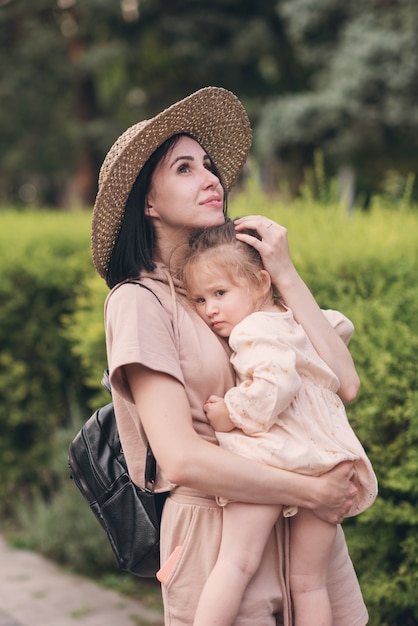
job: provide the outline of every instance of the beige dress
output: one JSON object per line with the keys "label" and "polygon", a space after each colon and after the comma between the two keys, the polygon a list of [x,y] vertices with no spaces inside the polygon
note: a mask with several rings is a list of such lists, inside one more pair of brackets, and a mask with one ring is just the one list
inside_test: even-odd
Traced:
{"label": "beige dress", "polygon": [[[203,404],[211,393],[223,396],[234,383],[234,376],[229,360],[230,352],[228,346],[213,334],[188,305],[181,289],[172,283],[166,270],[160,267],[144,281],[151,287],[162,303],[151,293],[134,284],[125,284],[109,295],[106,306],[106,332],[108,356],[116,415],[124,452],[133,480],[143,487],[145,439],[141,423],[123,373],[123,366],[130,363],[139,363],[172,376],[184,386],[190,404],[194,427],[198,434],[216,445],[217,441],[203,410]],[[165,561],[177,545],[183,545],[179,560],[163,588],[165,626],[191,626],[200,593],[216,561],[222,530],[222,510],[211,496],[175,486],[164,507],[161,532],[161,562]],[[287,576],[287,521],[281,518],[270,536],[260,567],[247,589],[235,626],[291,626],[291,614]],[[367,612],[347,549],[342,529],[338,527],[337,537],[333,548],[329,572],[328,588],[333,610],[334,626],[364,626],[367,622]],[[164,489],[168,482],[160,474],[157,487]]]}
{"label": "beige dress", "polygon": [[[236,385],[226,393],[225,400],[232,420],[237,428],[227,433],[217,433],[220,445],[235,453],[280,468],[304,474],[316,476],[328,471],[344,460],[355,461],[356,483],[359,491],[348,517],[363,511],[373,503],[377,494],[377,481],[371,464],[360,442],[349,424],[344,406],[337,393],[339,382],[337,377],[317,353],[302,326],[296,322],[291,311],[257,312],[250,315],[234,328],[228,341],[233,351],[231,359],[237,378]],[[338,311],[323,311],[325,315],[347,343],[353,331],[352,323]],[[294,514],[297,509],[284,509],[287,515]]]}

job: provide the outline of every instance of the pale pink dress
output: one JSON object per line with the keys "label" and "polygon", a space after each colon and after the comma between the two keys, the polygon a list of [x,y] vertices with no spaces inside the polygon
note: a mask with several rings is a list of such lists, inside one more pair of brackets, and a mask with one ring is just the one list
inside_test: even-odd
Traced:
{"label": "pale pink dress", "polygon": [[[283,312],[257,312],[250,315],[233,329],[229,341],[233,352],[231,359],[237,377],[236,385],[224,395],[230,416],[237,428],[227,433],[216,433],[220,445],[231,451],[276,467],[310,475],[320,475],[344,460],[355,460],[356,482],[359,492],[349,516],[362,512],[374,502],[377,494],[377,481],[371,464],[360,442],[349,424],[344,406],[337,394],[339,379],[317,353],[303,328],[294,318],[290,309]],[[353,332],[353,324],[338,311],[322,311],[347,344]],[[285,508],[285,514],[292,515],[297,509]]]}

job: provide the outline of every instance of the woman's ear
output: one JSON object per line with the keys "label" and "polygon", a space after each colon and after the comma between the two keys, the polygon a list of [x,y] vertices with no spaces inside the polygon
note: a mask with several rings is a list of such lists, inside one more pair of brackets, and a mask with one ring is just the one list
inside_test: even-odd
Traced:
{"label": "woman's ear", "polygon": [[148,216],[152,217],[155,216],[155,215],[152,202],[150,200],[148,195],[145,202],[145,215]]}

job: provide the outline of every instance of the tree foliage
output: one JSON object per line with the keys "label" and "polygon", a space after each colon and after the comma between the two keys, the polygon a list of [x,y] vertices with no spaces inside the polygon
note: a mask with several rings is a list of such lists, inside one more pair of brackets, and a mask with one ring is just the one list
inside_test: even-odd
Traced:
{"label": "tree foliage", "polygon": [[298,61],[304,71],[305,81],[302,88],[273,97],[262,112],[256,137],[259,153],[268,159],[275,155],[285,162],[293,162],[300,167],[311,161],[315,149],[321,148],[334,172],[341,165],[351,165],[368,188],[383,178],[385,170],[395,168],[405,174],[417,171],[418,125],[416,98],[418,91],[418,42],[416,36],[418,25],[418,15],[414,0],[404,0],[338,3],[333,0],[282,0],[278,6]]}
{"label": "tree foliage", "polygon": [[417,18],[414,0],[381,0],[340,2],[333,0],[128,0],[3,0],[0,4],[0,97],[3,113],[0,119],[0,201],[63,206],[75,201],[91,205],[95,195],[98,170],[109,146],[126,127],[151,115],[202,86],[217,85],[232,89],[242,100],[256,129],[254,154],[266,162],[277,157],[301,174],[316,148],[321,148],[331,164],[352,163],[370,180],[375,180],[390,166],[405,172],[416,171],[417,114],[415,106],[418,70]]}
{"label": "tree foliage", "polygon": [[49,204],[65,204],[69,196],[91,204],[95,194],[98,169],[110,144],[130,124],[153,115],[159,110],[203,86],[213,84],[227,87],[241,95],[251,111],[266,93],[273,93],[282,73],[280,66],[282,39],[279,20],[272,2],[225,0],[197,2],[193,0],[144,0],[131,2],[110,0],[34,0],[23,2],[9,0],[0,10],[0,68],[3,78],[0,88],[0,95],[7,113],[0,121],[0,149],[2,164],[0,195],[4,200],[35,200]]}

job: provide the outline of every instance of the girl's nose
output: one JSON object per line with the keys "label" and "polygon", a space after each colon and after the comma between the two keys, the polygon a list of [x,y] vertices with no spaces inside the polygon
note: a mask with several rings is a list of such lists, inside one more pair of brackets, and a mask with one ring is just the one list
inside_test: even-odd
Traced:
{"label": "girl's nose", "polygon": [[213,316],[217,311],[217,307],[215,302],[208,302],[207,300],[206,305],[206,315],[209,317]]}

